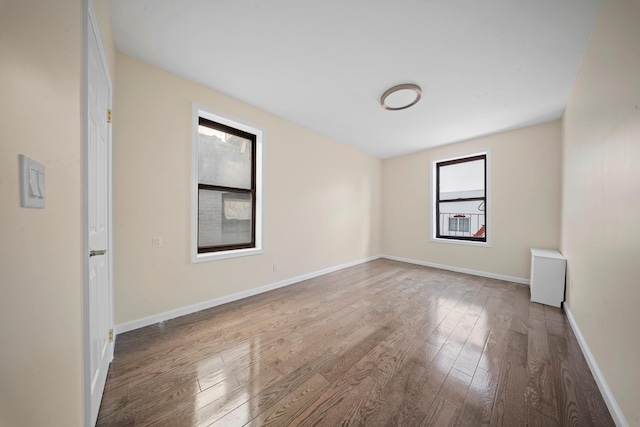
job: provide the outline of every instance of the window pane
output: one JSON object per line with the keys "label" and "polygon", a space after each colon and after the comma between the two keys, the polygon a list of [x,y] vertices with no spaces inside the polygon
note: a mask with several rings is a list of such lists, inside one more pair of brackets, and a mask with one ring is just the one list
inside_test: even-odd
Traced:
{"label": "window pane", "polygon": [[249,244],[252,240],[252,226],[253,204],[252,195],[245,193],[227,192],[199,189],[198,235],[198,247],[207,247],[236,244]]}
{"label": "window pane", "polygon": [[[485,224],[485,213],[480,211],[472,212],[472,209],[466,210],[460,209],[460,210],[449,212],[442,210],[439,215],[439,234],[445,236],[464,236],[483,237]],[[441,207],[447,207],[456,204],[460,205],[465,204],[479,204],[476,200],[475,202],[442,203]]]}
{"label": "window pane", "polygon": [[470,218],[459,218],[453,217],[455,218],[449,218],[449,231],[452,232],[463,232],[468,233],[469,231]]}
{"label": "window pane", "polygon": [[203,126],[199,126],[199,158],[198,167],[199,183],[228,187],[251,189],[252,153],[252,141],[248,139]]}
{"label": "window pane", "polygon": [[473,161],[443,166],[439,166],[440,180],[439,184],[440,200],[448,200],[460,198],[480,197],[484,197],[484,170],[485,160],[477,160]]}

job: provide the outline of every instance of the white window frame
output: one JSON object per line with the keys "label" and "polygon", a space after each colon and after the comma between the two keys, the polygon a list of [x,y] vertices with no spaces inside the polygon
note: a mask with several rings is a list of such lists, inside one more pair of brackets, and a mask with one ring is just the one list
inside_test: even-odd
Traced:
{"label": "white window frame", "polygon": [[[431,169],[430,177],[431,181],[430,188],[430,211],[431,215],[430,228],[430,240],[433,242],[472,246],[487,247],[491,247],[491,236],[493,229],[491,222],[492,211],[491,204],[491,154],[489,149],[481,151],[467,153],[449,157],[430,159],[430,165]],[[437,191],[436,186],[436,165],[441,162],[452,160],[462,159],[479,155],[486,155],[486,162],[485,166],[486,170],[485,207],[486,241],[484,242],[451,239],[439,238],[436,237],[436,195]]]}
{"label": "white window frame", "polygon": [[[191,225],[191,263],[196,263],[261,254],[265,252],[264,211],[265,202],[264,195],[264,159],[265,131],[261,128],[195,103],[192,109],[192,171],[191,208],[192,212]],[[199,144],[198,129],[200,117],[256,135],[256,160],[255,229],[255,247],[247,248],[205,253],[198,253],[198,168]]]}

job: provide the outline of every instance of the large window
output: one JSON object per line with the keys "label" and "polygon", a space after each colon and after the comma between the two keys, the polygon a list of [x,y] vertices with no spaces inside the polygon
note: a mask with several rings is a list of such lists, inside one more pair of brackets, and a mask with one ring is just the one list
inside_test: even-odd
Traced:
{"label": "large window", "polygon": [[252,254],[262,252],[261,226],[261,152],[262,132],[258,129],[200,109],[194,109],[197,113],[194,136],[194,185],[196,193],[194,200],[194,241],[193,261],[200,261]]}
{"label": "large window", "polygon": [[434,182],[434,198],[433,202],[434,218],[434,238],[452,241],[460,241],[486,243],[488,230],[487,217],[487,153],[433,162]]}

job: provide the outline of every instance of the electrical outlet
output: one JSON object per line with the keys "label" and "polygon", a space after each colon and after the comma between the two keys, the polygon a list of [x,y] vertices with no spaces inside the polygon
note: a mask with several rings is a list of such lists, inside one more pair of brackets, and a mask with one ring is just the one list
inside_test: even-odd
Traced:
{"label": "electrical outlet", "polygon": [[162,247],[163,243],[162,242],[162,237],[160,236],[153,236],[152,239],[152,247],[157,248],[158,248]]}
{"label": "electrical outlet", "polygon": [[279,266],[278,263],[274,263],[273,266],[273,270],[274,272],[279,270]]}

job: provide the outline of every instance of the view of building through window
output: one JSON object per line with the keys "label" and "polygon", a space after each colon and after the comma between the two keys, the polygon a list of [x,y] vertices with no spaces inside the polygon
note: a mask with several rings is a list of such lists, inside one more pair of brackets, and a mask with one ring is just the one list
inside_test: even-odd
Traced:
{"label": "view of building through window", "polygon": [[255,162],[254,158],[255,148],[255,136],[239,130],[200,117],[198,129],[199,146],[198,159],[198,253],[254,247],[255,235]]}
{"label": "view of building through window", "polygon": [[436,164],[436,237],[449,239],[479,241],[486,242],[486,154],[475,156],[438,162]]}

